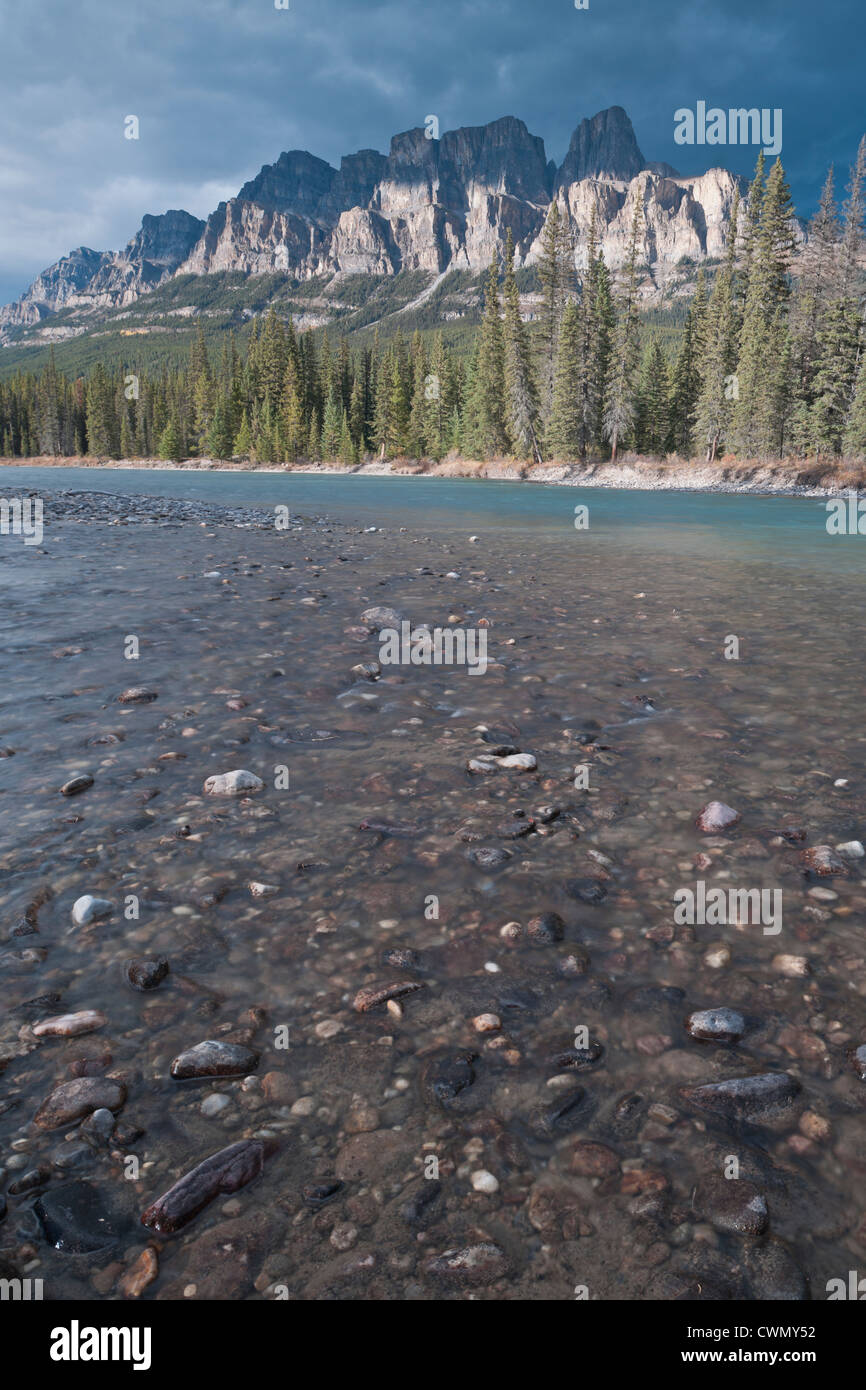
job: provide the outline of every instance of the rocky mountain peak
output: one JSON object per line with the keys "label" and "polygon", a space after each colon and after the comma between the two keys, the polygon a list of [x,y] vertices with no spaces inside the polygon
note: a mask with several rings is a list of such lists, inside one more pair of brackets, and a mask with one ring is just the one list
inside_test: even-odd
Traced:
{"label": "rocky mountain peak", "polygon": [[557,178],[557,188],[588,178],[604,178],[628,182],[648,166],[639,148],[631,121],[622,106],[613,106],[581,121],[573,133],[568,151]]}

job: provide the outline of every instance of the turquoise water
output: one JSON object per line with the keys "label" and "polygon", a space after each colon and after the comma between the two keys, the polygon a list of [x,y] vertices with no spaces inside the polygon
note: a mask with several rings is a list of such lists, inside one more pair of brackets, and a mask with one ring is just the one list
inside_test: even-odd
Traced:
{"label": "turquoise water", "polygon": [[856,570],[864,568],[866,537],[830,536],[826,531],[827,511],[822,499],[585,488],[466,479],[148,470],[8,467],[1,474],[5,495],[24,488],[100,490],[261,507],[286,504],[301,513],[313,512],[365,525],[447,526],[458,534],[503,528],[574,536],[574,507],[584,504],[589,510],[589,529],[577,533],[582,544],[603,540],[643,550],[733,558],[745,562],[767,560],[823,570]]}

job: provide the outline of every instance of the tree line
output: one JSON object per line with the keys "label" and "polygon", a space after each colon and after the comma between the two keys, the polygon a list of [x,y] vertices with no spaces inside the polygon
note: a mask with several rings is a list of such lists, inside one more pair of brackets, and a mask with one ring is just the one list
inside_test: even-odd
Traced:
{"label": "tree line", "polygon": [[31,455],[243,459],[264,465],[323,459],[351,466],[368,456],[441,459],[450,453],[477,459],[504,457],[536,461],[619,457],[624,450],[655,456],[764,458],[866,456],[866,333],[863,280],[866,143],[863,138],[840,209],[831,169],[803,246],[781,161],[767,171],[761,154],[745,201],[735,194],[725,256],[709,284],[703,267],[671,358],[653,337],[642,346],[640,255],[644,207],[635,201],[626,255],[617,276],[605,264],[594,214],[583,267],[578,273],[568,223],[557,201],[550,208],[540,243],[538,312],[531,323],[522,318],[510,231],[502,262],[495,256],[485,277],[482,316],[468,356],[457,354],[438,333],[428,344],[419,332],[353,349],[345,336],[333,345],[327,330],[299,332],[273,310],[253,327],[244,355],[230,334],[217,361],[211,357],[200,325],[185,368],[146,373],[96,366],[87,379],[69,380],[52,357],[40,374],[21,372],[0,387],[0,452],[7,457]]}

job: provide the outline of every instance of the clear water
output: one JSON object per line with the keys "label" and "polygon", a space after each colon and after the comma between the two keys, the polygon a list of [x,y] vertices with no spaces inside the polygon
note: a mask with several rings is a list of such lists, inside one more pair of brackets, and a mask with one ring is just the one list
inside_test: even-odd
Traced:
{"label": "clear water", "polygon": [[[838,877],[806,877],[800,851],[865,838],[862,539],[827,537],[823,504],[801,500],[601,492],[470,481],[5,469],[3,487],[96,488],[292,509],[335,518],[333,527],[280,533],[209,526],[90,526],[49,520],[43,554],[11,536],[0,541],[4,639],[0,691],[0,775],[0,889],[7,932],[30,910],[38,932],[1,945],[0,1167],[10,1212],[0,1227],[0,1259],[45,1279],[51,1297],[120,1297],[125,1274],[151,1242],[160,1269],[143,1298],[321,1298],[571,1298],[580,1284],[594,1297],[816,1297],[863,1258],[864,1097],[849,1053],[866,1039],[863,860]],[[487,621],[492,668],[481,678],[454,667],[394,668],[375,684],[354,681],[351,666],[377,657],[377,638],[350,631],[370,604],[393,604],[418,622]],[[178,1176],[224,1145],[263,1131],[279,1143],[258,1181],[209,1205],[180,1235],[150,1240],[138,1217]],[[120,1139],[84,1151],[76,1124],[48,1134],[31,1123],[39,1103],[82,1062],[126,1083]],[[117,1242],[101,1254],[69,1256],[47,1245],[32,1206],[74,1176],[114,1209]],[[784,892],[783,931],[765,936],[758,925],[675,925],[674,893],[701,878],[711,885]],[[777,1117],[730,1119],[696,1110],[682,1090],[719,1079],[783,1071],[801,1084],[796,1102]],[[262,1055],[252,1078],[177,1083],[168,1069],[182,1048],[241,1030]],[[727,1229],[711,1184],[731,1156],[767,1206],[769,1228],[751,1236]],[[537,1124],[561,1094],[555,1062],[579,1028],[604,1052],[573,1080],[586,1094],[548,1135]],[[486,751],[481,725],[537,758],[537,772],[473,777],[465,763]],[[695,1041],[682,1025],[693,1009],[739,1009],[747,1030],[735,1046]],[[34,1038],[25,1028],[41,1015],[101,1008],[106,1026],[79,1039]],[[140,917],[72,929],[70,907],[81,894],[140,900]],[[360,988],[409,978],[421,984],[400,1015],[352,1009]],[[430,1066],[472,1052],[475,1081],[443,1107],[430,1085]],[[204,778],[240,766],[262,777],[266,789],[245,801],[204,798]],[[124,960],[164,953],[172,974],[150,995],[123,984]],[[442,1266],[442,1254],[485,1242],[502,1253],[474,1282]],[[739,810],[740,824],[718,838],[699,833],[694,817],[715,798]],[[525,929],[547,911],[561,915],[564,940],[541,945]],[[423,1213],[407,1211],[436,1157],[441,1188]],[[304,1204],[304,1188],[337,1178],[345,1184],[319,1212]],[[483,873],[468,855],[481,846],[510,852],[496,873]],[[153,704],[121,706],[117,694],[141,683],[160,692]],[[96,781],[68,801],[57,789],[82,770]],[[531,835],[507,838],[516,810],[537,821]],[[382,960],[389,947],[419,953],[406,969]],[[779,955],[805,957],[807,975],[785,974]],[[501,1029],[480,1035],[471,1020],[491,1011]],[[571,524],[577,502],[590,506],[589,531]],[[140,636],[140,660],[123,660],[127,635]],[[473,1189],[480,1169],[497,1178],[493,1193]],[[578,764],[590,766],[589,790],[573,787]],[[26,1002],[49,993],[61,1000],[34,1013]],[[229,1099],[217,1115],[201,1105],[214,1093]],[[252,897],[251,881],[274,885],[272,897]],[[739,660],[724,659],[729,636],[740,638]],[[33,1171],[35,1188],[8,1191]]]}

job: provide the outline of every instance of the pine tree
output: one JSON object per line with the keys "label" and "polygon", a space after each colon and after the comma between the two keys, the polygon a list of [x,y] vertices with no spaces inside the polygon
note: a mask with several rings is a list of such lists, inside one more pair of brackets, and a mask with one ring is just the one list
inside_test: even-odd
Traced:
{"label": "pine tree", "polygon": [[184,450],[181,432],[176,415],[172,415],[161,434],[159,441],[159,456],[163,461],[180,462],[184,457]]}
{"label": "pine tree", "polygon": [[252,433],[247,409],[243,408],[241,421],[232,445],[232,456],[244,459],[249,459],[252,452]]}
{"label": "pine tree", "polygon": [[610,359],[604,415],[604,432],[611,445],[611,461],[616,462],[620,442],[627,437],[633,426],[636,412],[636,377],[639,349],[639,324],[637,308],[638,278],[638,244],[643,218],[642,201],[636,198],[626,259],[623,269],[618,319]]}
{"label": "pine tree", "polygon": [[538,269],[542,299],[539,314],[540,385],[542,413],[546,421],[552,409],[556,362],[562,318],[569,298],[573,291],[574,269],[574,255],[567,215],[555,197],[551,203],[542,234]]}
{"label": "pine tree", "polygon": [[845,455],[854,458],[866,458],[866,351],[861,350],[860,361],[853,400],[847,420],[843,442]]}
{"label": "pine tree", "polygon": [[766,181],[760,220],[752,249],[736,379],[738,396],[734,408],[731,432],[733,446],[743,457],[761,457],[779,453],[782,447],[788,401],[788,386],[781,376],[782,368],[789,356],[785,309],[789,293],[788,276],[795,241],[790,196],[781,162],[777,159]]}
{"label": "pine tree", "polygon": [[427,368],[426,355],[420,333],[416,333],[413,340],[412,353],[412,394],[407,436],[407,450],[411,458],[420,459],[425,455],[427,448],[427,403],[425,395],[426,390]]}
{"label": "pine tree", "polygon": [[582,404],[581,318],[576,303],[572,300],[566,307],[563,315],[557,354],[552,413],[545,436],[546,453],[549,458],[572,461],[580,454],[584,431]]}
{"label": "pine tree", "polygon": [[519,458],[530,458],[537,463],[541,463],[541,453],[538,441],[539,415],[538,396],[531,356],[531,348],[520,311],[520,300],[514,267],[514,243],[510,228],[507,233],[504,290],[503,357],[503,379],[505,399],[505,424],[512,450]]}
{"label": "pine tree", "polygon": [[670,438],[670,382],[667,364],[660,346],[656,340],[652,340],[646,347],[641,365],[638,393],[638,402],[636,428],[636,441],[639,452],[654,455],[666,454]]}
{"label": "pine tree", "polygon": [[485,293],[485,306],[479,337],[473,387],[473,425],[479,453],[482,458],[497,457],[508,450],[508,439],[505,417],[504,337],[500,315],[497,260],[495,254],[488,272]]}
{"label": "pine tree", "polygon": [[[736,394],[735,370],[739,330],[737,307],[736,264],[739,215],[739,193],[735,192],[729,226],[725,260],[717,275],[707,310],[699,370],[696,374],[698,386],[694,411],[694,437],[698,447],[706,449],[706,462],[713,463],[727,435]],[[675,403],[674,414],[675,448],[687,454],[691,432],[691,418],[680,404],[680,376],[691,373],[691,365],[678,359],[674,390]],[[681,354],[691,351],[691,322],[689,318]]]}

